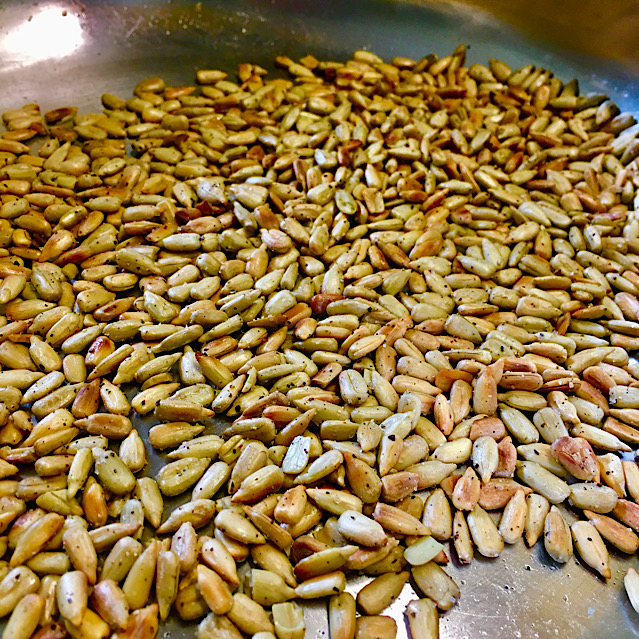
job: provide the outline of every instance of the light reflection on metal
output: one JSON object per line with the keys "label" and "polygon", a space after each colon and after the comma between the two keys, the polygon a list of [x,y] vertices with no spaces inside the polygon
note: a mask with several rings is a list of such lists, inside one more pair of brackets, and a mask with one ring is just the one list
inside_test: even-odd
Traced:
{"label": "light reflection on metal", "polygon": [[69,55],[79,49],[84,41],[83,29],[78,16],[59,5],[47,5],[36,9],[35,13],[27,15],[24,21],[9,31],[0,40],[0,47],[8,55],[9,59],[23,66],[47,60],[62,58]]}

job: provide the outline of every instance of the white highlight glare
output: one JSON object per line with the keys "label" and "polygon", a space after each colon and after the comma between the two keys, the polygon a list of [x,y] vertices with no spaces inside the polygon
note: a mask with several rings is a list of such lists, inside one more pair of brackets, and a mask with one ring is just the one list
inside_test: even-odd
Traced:
{"label": "white highlight glare", "polygon": [[77,50],[85,42],[79,17],[59,6],[48,6],[40,9],[36,13],[12,30],[3,38],[2,47],[8,54],[16,56],[24,65],[50,59],[61,58],[70,54]]}

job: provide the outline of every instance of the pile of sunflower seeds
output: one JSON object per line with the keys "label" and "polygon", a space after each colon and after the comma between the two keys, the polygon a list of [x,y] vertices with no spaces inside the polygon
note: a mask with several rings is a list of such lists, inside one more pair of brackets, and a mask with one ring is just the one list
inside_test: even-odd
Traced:
{"label": "pile of sunflower seeds", "polygon": [[[128,101],[105,93],[102,113],[80,114],[69,106],[42,114],[36,104],[5,112],[0,151],[0,617],[10,615],[2,639],[152,639],[171,612],[198,624],[198,639],[303,639],[305,632],[302,600],[326,598],[332,639],[395,637],[396,621],[383,613],[410,580],[422,597],[409,603],[405,615],[413,639],[438,637],[439,612],[453,607],[461,592],[444,568],[452,552],[461,563],[501,555],[505,544],[541,542],[555,562],[567,562],[574,553],[606,579],[611,575],[607,545],[632,554],[639,546],[639,468],[629,455],[639,444],[639,369],[627,353],[639,347],[639,218],[634,210],[639,177],[639,126],[604,95],[580,95],[576,81],[564,84],[549,71],[530,65],[513,72],[503,61],[465,66],[465,48],[460,46],[450,56],[384,60],[360,50],[346,63],[276,58],[293,79],[269,79],[261,66],[240,64],[236,83],[219,70],[199,70],[197,86],[169,87],[159,77],[141,81]],[[344,591],[350,574],[374,577],[355,597]],[[631,571],[625,579],[632,603],[639,602],[639,576]],[[148,456],[159,451],[165,464],[154,477],[148,472]],[[144,438],[132,424],[141,417],[151,426]]]}

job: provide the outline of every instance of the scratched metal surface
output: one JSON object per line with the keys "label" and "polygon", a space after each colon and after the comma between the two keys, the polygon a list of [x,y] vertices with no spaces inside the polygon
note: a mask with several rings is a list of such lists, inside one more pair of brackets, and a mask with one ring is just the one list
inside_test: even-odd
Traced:
{"label": "scratched metal surface", "polygon": [[[36,101],[46,109],[72,103],[84,110],[99,110],[99,94],[106,91],[127,96],[139,79],[158,74],[174,85],[193,82],[193,68],[218,67],[231,72],[241,60],[270,66],[276,53],[297,57],[309,52],[324,58],[344,59],[356,48],[368,48],[385,57],[404,55],[418,58],[427,53],[448,54],[460,41],[470,45],[469,61],[483,61],[496,56],[517,67],[531,62],[551,69],[562,79],[580,78],[582,90],[609,93],[623,109],[639,113],[639,10],[634,0],[568,0],[559,4],[551,0],[470,0],[466,3],[420,1],[342,0],[252,0],[193,2],[103,0],[83,3],[72,0],[0,1],[0,110]],[[620,587],[625,569],[638,561],[612,554],[613,577],[607,584],[573,560],[561,568],[554,565],[539,545],[530,552],[521,542],[493,561],[479,559],[465,568],[452,562],[448,569],[460,585],[462,594],[459,605],[441,617],[442,639],[470,639],[490,637],[586,639],[639,637],[639,620]],[[307,638],[328,637],[325,607],[323,602],[306,607]],[[415,594],[408,589],[391,608],[399,627],[398,637],[406,637],[402,609]],[[160,631],[163,637],[193,637],[193,627],[173,620]],[[152,473],[163,462],[149,449]],[[348,587],[354,593],[365,581],[355,579]],[[141,431],[147,432],[149,422],[138,422]]]}

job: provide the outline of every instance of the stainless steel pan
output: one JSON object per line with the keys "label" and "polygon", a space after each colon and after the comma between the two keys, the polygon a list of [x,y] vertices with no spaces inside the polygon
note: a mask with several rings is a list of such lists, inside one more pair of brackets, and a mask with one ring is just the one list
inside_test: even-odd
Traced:
{"label": "stainless steel pan", "polygon": [[[99,95],[106,91],[127,97],[138,80],[158,74],[175,85],[192,83],[195,68],[221,68],[231,72],[240,61],[252,61],[270,68],[277,53],[297,57],[309,52],[321,58],[344,59],[356,48],[367,48],[387,58],[402,55],[418,58],[432,51],[443,56],[461,42],[469,45],[469,60],[485,62],[489,57],[501,58],[514,68],[530,62],[551,69],[564,80],[579,77],[582,91],[606,92],[625,110],[639,113],[639,6],[632,0],[569,0],[565,2],[509,0],[477,0],[473,3],[395,2],[376,0],[263,0],[211,1],[195,3],[160,0],[135,1],[107,0],[83,3],[70,0],[28,2],[4,0],[0,4],[0,110],[35,101],[46,109],[73,103],[84,110],[99,110]],[[449,568],[462,589],[461,603],[442,617],[442,638],[505,638],[620,639],[639,636],[639,616],[632,610],[621,584],[626,567],[637,564],[636,558],[613,556],[613,577],[607,584],[574,560],[559,569],[538,546],[530,552],[521,542],[494,561],[479,559],[466,568],[452,562]],[[307,608],[307,637],[328,637],[323,603]],[[161,631],[161,636],[192,637],[195,629],[175,621]],[[399,621],[399,637],[407,635],[402,617],[405,604],[414,594],[406,592],[390,609]]]}

